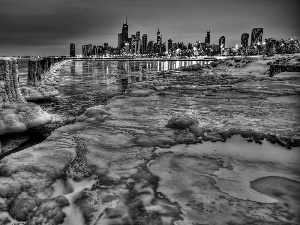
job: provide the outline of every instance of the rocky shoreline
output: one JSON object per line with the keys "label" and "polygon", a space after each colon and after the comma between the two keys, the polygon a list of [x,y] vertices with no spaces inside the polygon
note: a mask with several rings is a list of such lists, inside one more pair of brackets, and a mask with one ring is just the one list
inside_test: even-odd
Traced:
{"label": "rocky shoreline", "polygon": [[[151,81],[134,84],[128,94],[111,98],[107,104],[89,108],[81,115],[72,119],[70,123],[51,131],[42,143],[9,155],[0,160],[0,224],[146,224],[196,224],[200,222],[206,224],[298,224],[300,219],[297,213],[300,208],[299,200],[291,197],[297,192],[300,180],[300,176],[297,161],[300,155],[299,113],[297,92],[293,92],[295,87],[289,83],[280,85],[265,81],[244,79],[240,82],[223,87],[218,84],[192,88],[185,84],[170,84]],[[271,177],[279,177],[289,183],[289,187],[278,184],[271,188],[255,182],[255,191],[251,186],[254,181]],[[288,99],[276,100],[288,95]],[[218,73],[218,70],[206,72]]]}
{"label": "rocky shoreline", "polygon": [[[18,148],[21,145],[33,138],[33,134],[46,137],[50,135],[51,131],[60,126],[63,126],[56,123],[48,124],[54,119],[47,112],[43,111],[41,107],[32,102],[28,102],[26,101],[49,100],[60,93],[54,87],[51,87],[56,84],[57,75],[56,71],[65,63],[70,61],[61,61],[60,59],[48,58],[41,60],[35,60],[28,61],[35,64],[28,73],[28,86],[20,86],[18,82],[18,71],[17,60],[13,58],[1,58],[1,73],[3,73],[2,82],[0,86],[0,138],[0,156],[1,158]],[[44,84],[53,85],[48,87]],[[37,138],[42,141],[44,138]],[[69,123],[66,120],[64,124]],[[46,132],[49,135],[42,134]],[[12,135],[14,132],[16,136]],[[45,63],[42,65],[42,61]],[[35,139],[33,142],[36,143]]]}

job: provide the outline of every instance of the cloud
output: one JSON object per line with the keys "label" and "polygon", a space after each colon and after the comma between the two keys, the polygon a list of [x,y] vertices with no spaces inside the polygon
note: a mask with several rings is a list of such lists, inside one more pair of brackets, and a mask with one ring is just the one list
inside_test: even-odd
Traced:
{"label": "cloud", "polygon": [[[15,53],[24,52],[24,49],[42,49],[43,45],[47,50],[57,48],[58,54],[68,54],[68,44],[72,42],[78,47],[88,43],[99,45],[107,42],[113,46],[117,46],[117,34],[121,32],[121,28],[126,16],[128,16],[129,30],[129,36],[137,31],[148,34],[148,40],[156,40],[155,33],[159,26],[163,36],[163,42],[170,38],[174,40],[194,43],[197,40],[204,40],[206,30],[210,29],[212,33],[212,42],[217,43],[220,34],[224,35],[229,45],[239,42],[241,33],[246,32],[250,33],[253,27],[264,27],[265,34],[276,34],[276,38],[300,35],[299,30],[300,22],[296,17],[298,16],[299,0],[289,0],[288,2],[280,0],[254,0],[250,1],[242,0],[213,0],[209,1],[199,0],[154,0],[150,1],[146,0],[31,0],[0,0],[0,52],[5,55],[8,48],[14,49]],[[62,46],[66,46],[64,51]]]}
{"label": "cloud", "polygon": [[[24,44],[32,44],[36,43],[38,45],[44,42],[45,44],[62,42],[71,37],[83,37],[94,32],[100,35],[105,33],[109,29],[111,16],[102,13],[101,11],[97,12],[97,7],[93,7],[82,1],[76,1],[72,0],[64,1],[53,0],[49,1],[38,0],[22,1],[18,1],[18,4],[14,4],[16,0],[9,2],[4,0],[4,4],[5,8],[2,7],[0,11],[1,30],[0,43],[17,45]],[[104,24],[100,21],[104,21],[107,20]],[[3,1],[1,5],[3,7]]]}

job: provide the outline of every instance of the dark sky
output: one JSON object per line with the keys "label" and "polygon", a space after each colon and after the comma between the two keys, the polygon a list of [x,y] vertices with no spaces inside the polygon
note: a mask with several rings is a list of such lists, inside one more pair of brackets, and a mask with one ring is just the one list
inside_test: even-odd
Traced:
{"label": "dark sky", "polygon": [[251,33],[254,27],[264,27],[264,38],[274,37],[275,39],[300,38],[300,23],[299,16],[300,0],[294,0],[162,0],[60,0],[0,0],[0,56],[25,55],[69,55],[69,44],[72,42],[76,44],[76,54],[80,54],[82,44],[89,44],[102,45],[107,41],[112,47],[117,47],[117,36],[120,32],[126,16],[128,17],[129,35],[133,34],[137,31],[148,34],[148,40],[156,40],[157,27],[159,27],[165,43],[170,38],[177,42],[182,41],[186,44],[199,40],[203,42],[206,35],[206,30],[211,29],[211,43],[217,43],[220,36],[224,35],[226,39],[226,46],[234,46],[240,43],[241,34],[245,32]]}

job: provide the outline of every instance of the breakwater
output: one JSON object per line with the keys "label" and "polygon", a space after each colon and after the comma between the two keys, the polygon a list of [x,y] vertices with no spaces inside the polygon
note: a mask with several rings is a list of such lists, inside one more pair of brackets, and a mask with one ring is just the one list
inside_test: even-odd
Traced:
{"label": "breakwater", "polygon": [[41,83],[42,85],[42,74],[44,74],[47,72],[49,72],[51,67],[57,63],[62,61],[65,60],[61,57],[47,57],[45,58],[34,58],[29,60],[28,63],[28,72],[27,85],[32,86],[39,86]]}
{"label": "breakwater", "polygon": [[[18,64],[16,58],[4,57],[0,59],[0,124],[0,135],[5,134],[16,133],[25,131],[29,128],[35,127],[51,122],[51,117],[38,106],[34,104],[28,103],[24,97],[20,89],[18,78]],[[0,142],[0,153],[1,151],[1,140]]]}
{"label": "breakwater", "polygon": [[18,78],[18,68],[17,59],[15,58],[3,57],[4,58],[0,58],[0,106],[4,103],[24,103],[26,102],[23,96],[21,95],[19,87]]}
{"label": "breakwater", "polygon": [[282,65],[274,64],[272,65],[271,63],[269,71],[269,76],[272,77],[277,74],[283,72],[300,72],[300,65]]}

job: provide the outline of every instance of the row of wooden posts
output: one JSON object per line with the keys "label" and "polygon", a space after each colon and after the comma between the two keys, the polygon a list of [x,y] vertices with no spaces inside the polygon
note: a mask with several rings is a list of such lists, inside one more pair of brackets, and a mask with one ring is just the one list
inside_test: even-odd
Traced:
{"label": "row of wooden posts", "polygon": [[[0,106],[5,103],[11,103],[15,102],[18,103],[22,103],[26,102],[20,91],[19,85],[18,66],[18,62],[17,58],[9,57],[0,57]],[[42,82],[42,75],[50,70],[51,67],[56,63],[60,62],[65,59],[61,57],[46,57],[44,58],[33,58],[28,61],[28,72],[27,85],[32,86],[39,86]]]}
{"label": "row of wooden posts", "polygon": [[281,72],[300,72],[300,66],[298,65],[285,65],[275,64],[271,64],[270,67],[269,72],[269,76],[272,77],[277,74]]}
{"label": "row of wooden posts", "polygon": [[60,62],[64,60],[62,57],[47,57],[43,58],[34,58],[29,60],[28,63],[28,72],[27,85],[32,86],[38,86],[41,84],[42,80],[42,74],[49,71],[51,67],[52,66],[56,63]]}
{"label": "row of wooden posts", "polygon": [[20,91],[18,79],[18,62],[16,58],[6,57],[0,57],[0,107],[4,104],[17,103],[25,103],[26,101],[22,95]]}

